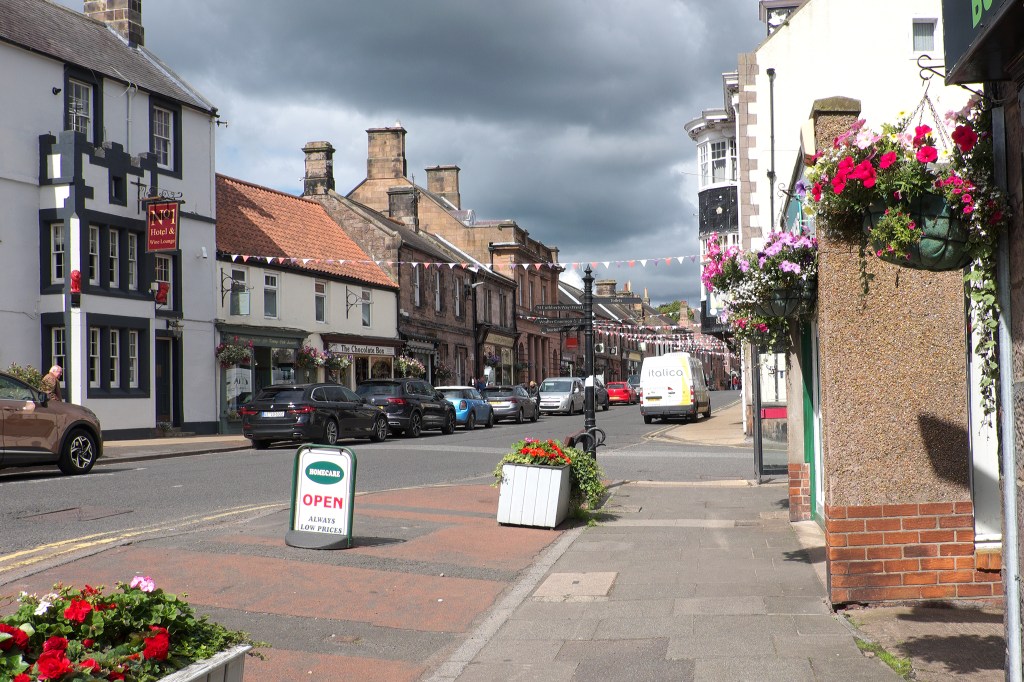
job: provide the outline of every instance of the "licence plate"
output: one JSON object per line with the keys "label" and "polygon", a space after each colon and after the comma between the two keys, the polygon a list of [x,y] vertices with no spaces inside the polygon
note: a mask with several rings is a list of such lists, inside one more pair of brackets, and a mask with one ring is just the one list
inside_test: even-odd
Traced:
{"label": "licence plate", "polygon": [[661,397],[659,396],[648,396],[645,398],[649,401],[657,401],[661,399]]}
{"label": "licence plate", "polygon": [[491,405],[495,407],[507,407],[511,404],[510,403],[506,401],[507,402],[491,402]]}
{"label": "licence plate", "polygon": [[284,411],[264,411],[261,413],[261,417],[266,418],[281,418],[285,416]]}

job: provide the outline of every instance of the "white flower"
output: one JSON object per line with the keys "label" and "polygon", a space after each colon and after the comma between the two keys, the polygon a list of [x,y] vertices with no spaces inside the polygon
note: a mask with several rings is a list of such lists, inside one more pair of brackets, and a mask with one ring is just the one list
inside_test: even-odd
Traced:
{"label": "white flower", "polygon": [[36,616],[45,614],[52,604],[51,602],[45,599],[41,599],[37,607],[34,612]]}

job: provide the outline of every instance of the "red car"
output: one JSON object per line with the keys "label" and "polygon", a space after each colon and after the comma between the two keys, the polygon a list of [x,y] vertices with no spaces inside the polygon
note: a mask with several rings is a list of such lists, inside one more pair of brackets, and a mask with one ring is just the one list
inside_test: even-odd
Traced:
{"label": "red car", "polygon": [[617,403],[634,404],[640,401],[637,393],[629,383],[625,382],[610,382],[607,387],[610,403]]}

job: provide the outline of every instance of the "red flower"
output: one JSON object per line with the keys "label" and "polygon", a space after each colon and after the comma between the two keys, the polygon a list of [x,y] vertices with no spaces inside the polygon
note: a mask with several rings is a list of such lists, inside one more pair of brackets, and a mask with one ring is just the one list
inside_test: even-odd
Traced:
{"label": "red flower", "polygon": [[966,153],[972,150],[978,140],[978,135],[971,127],[963,125],[958,125],[951,136],[953,142],[957,144],[962,152]]}
{"label": "red flower", "polygon": [[849,174],[849,178],[862,180],[865,188],[870,188],[874,186],[876,182],[876,172],[870,161],[865,159],[852,170]]}
{"label": "red flower", "polygon": [[93,609],[92,605],[83,600],[72,599],[71,604],[65,609],[64,614],[65,618],[73,622],[82,623],[88,615]]}
{"label": "red flower", "polygon": [[897,155],[896,152],[891,151],[882,155],[882,156],[879,162],[879,168],[883,170],[888,168],[893,165],[897,159]]}
{"label": "red flower", "polygon": [[0,644],[0,650],[6,651],[15,646],[23,650],[27,647],[29,640],[28,635],[21,629],[6,624],[0,623],[0,633],[7,633],[13,637],[3,640]]}
{"label": "red flower", "polygon": [[25,673],[22,673],[17,675],[13,678],[12,682],[31,682],[31,679],[29,675]]}
{"label": "red flower", "polygon": [[87,648],[91,648],[94,644],[94,640],[89,638],[87,638],[82,640],[82,643],[83,647]]}
{"label": "red flower", "polygon": [[821,199],[822,190],[822,186],[820,182],[813,184],[811,191],[812,197],[815,202],[819,202]]}
{"label": "red flower", "polygon": [[88,672],[94,674],[98,673],[100,670],[100,664],[92,658],[90,658],[79,662],[80,669],[84,672]]}
{"label": "red flower", "polygon": [[43,649],[44,652],[55,651],[62,651],[66,650],[68,643],[67,639],[58,636],[54,636],[49,638],[44,642]]}
{"label": "red flower", "polygon": [[113,671],[107,675],[107,680],[114,681],[124,681],[126,678],[124,673],[115,671]]}
{"label": "red flower", "polygon": [[918,149],[916,157],[919,162],[924,163],[934,162],[937,158],[937,152],[935,148],[931,146],[926,145]]}
{"label": "red flower", "polygon": [[143,656],[147,659],[166,660],[169,649],[169,635],[167,629],[159,626],[151,626],[150,629],[155,633],[153,636],[145,638],[144,645]]}
{"label": "red flower", "polygon": [[73,671],[71,662],[65,655],[64,651],[60,650],[49,650],[40,655],[36,663],[39,680],[58,680],[65,675]]}
{"label": "red flower", "polygon": [[837,169],[837,176],[840,175],[846,176],[853,168],[854,166],[854,160],[852,156],[847,156],[839,162]]}
{"label": "red flower", "polygon": [[919,147],[925,143],[927,135],[933,131],[929,126],[923,125],[915,127],[915,135],[913,139],[913,144],[915,147]]}
{"label": "red flower", "polygon": [[838,176],[832,180],[833,192],[838,195],[842,193],[845,188],[846,184],[846,176]]}
{"label": "red flower", "polygon": [[83,596],[93,596],[99,594],[100,592],[98,589],[94,588],[87,584],[86,584],[82,591]]}

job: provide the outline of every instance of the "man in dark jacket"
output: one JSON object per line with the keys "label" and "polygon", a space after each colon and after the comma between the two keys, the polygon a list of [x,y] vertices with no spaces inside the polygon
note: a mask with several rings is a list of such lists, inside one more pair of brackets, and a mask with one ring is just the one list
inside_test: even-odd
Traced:
{"label": "man in dark jacket", "polygon": [[62,367],[58,365],[54,365],[50,369],[48,373],[42,377],[40,386],[42,391],[46,394],[49,400],[62,401],[62,396],[60,384],[60,378],[62,374]]}

